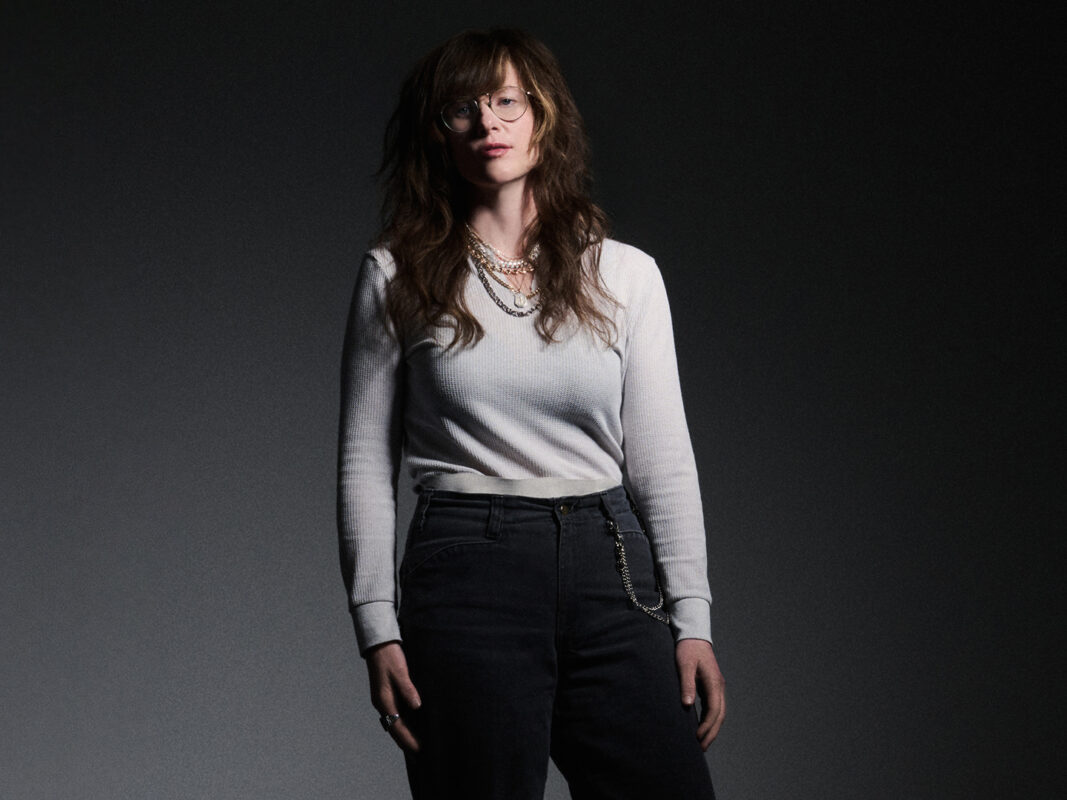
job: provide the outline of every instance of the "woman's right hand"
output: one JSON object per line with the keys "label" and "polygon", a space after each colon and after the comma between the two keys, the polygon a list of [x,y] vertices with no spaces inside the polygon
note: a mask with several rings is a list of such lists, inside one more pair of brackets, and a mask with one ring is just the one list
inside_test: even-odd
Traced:
{"label": "woman's right hand", "polygon": [[419,745],[405,721],[403,712],[417,710],[422,703],[417,691],[410,679],[405,655],[399,642],[391,641],[374,647],[366,653],[372,703],[382,716],[399,714],[400,718],[387,729],[400,748],[414,752],[418,751]]}

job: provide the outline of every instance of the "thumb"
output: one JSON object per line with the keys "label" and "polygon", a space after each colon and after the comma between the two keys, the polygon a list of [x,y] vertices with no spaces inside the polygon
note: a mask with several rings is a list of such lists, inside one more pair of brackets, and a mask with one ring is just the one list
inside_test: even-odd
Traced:
{"label": "thumb", "polygon": [[690,707],[695,703],[696,693],[696,665],[688,661],[682,661],[678,665],[681,695],[681,699],[684,706]]}
{"label": "thumb", "polygon": [[398,693],[406,705],[412,709],[418,709],[421,705],[421,699],[416,688],[405,670],[403,674],[396,676],[396,686]]}

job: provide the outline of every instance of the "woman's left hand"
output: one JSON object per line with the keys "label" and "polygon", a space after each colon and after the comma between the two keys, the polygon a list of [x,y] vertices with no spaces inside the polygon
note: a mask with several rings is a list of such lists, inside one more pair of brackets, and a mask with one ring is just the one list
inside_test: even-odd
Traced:
{"label": "woman's left hand", "polygon": [[706,751],[717,735],[725,716],[725,683],[710,643],[700,639],[682,639],[676,643],[676,659],[683,705],[689,707],[694,704],[698,692],[702,702],[701,718],[697,732],[702,748]]}

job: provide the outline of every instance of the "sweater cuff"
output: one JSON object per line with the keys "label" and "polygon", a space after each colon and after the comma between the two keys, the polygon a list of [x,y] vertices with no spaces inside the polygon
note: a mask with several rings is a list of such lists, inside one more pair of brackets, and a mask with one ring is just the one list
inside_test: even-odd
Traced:
{"label": "sweater cuff", "polygon": [[710,605],[706,600],[696,597],[680,598],[669,606],[670,622],[675,641],[679,641],[683,639],[701,639],[712,643]]}
{"label": "sweater cuff", "polygon": [[351,610],[359,652],[363,656],[368,649],[384,642],[401,640],[400,632],[396,616],[395,603],[388,601],[374,601],[359,605]]}

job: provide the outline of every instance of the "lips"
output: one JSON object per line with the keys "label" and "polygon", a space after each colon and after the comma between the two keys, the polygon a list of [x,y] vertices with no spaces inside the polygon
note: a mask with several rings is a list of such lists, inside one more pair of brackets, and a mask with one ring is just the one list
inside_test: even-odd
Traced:
{"label": "lips", "polygon": [[507,153],[511,148],[510,146],[498,143],[489,143],[478,148],[479,154],[487,158],[493,158],[501,156]]}

